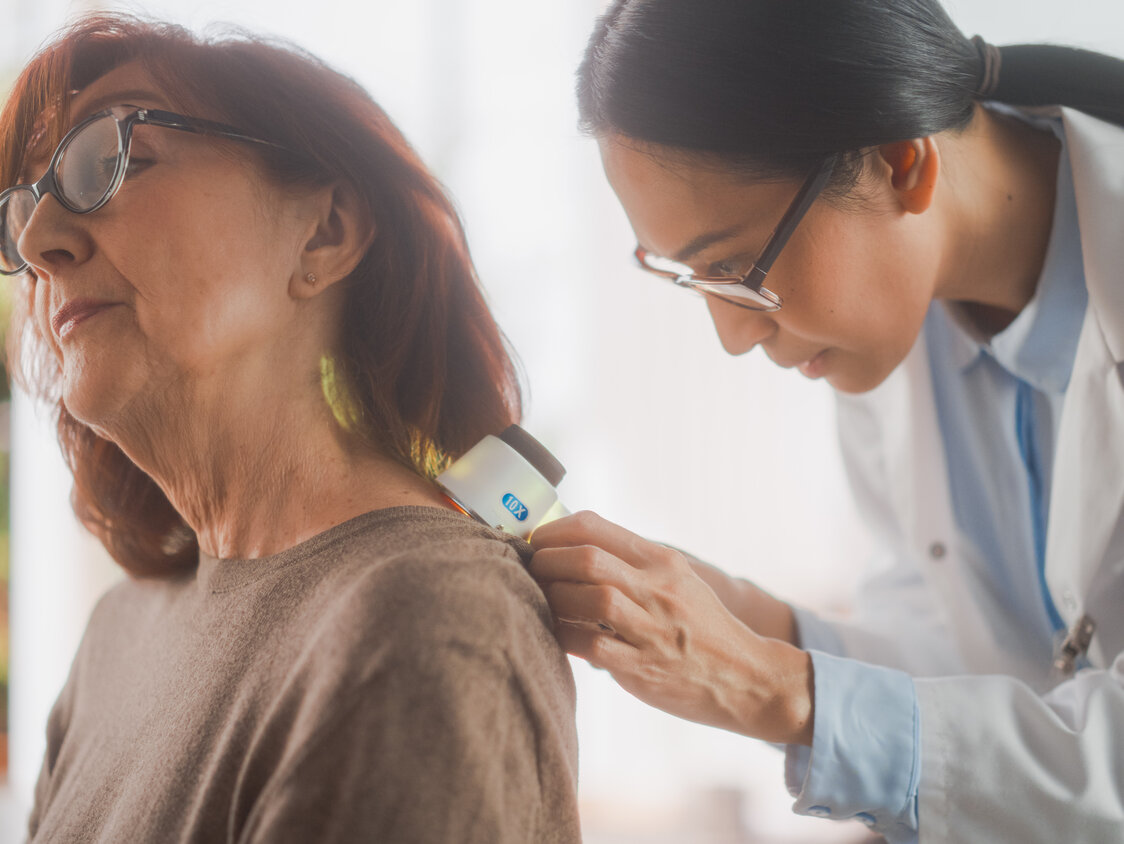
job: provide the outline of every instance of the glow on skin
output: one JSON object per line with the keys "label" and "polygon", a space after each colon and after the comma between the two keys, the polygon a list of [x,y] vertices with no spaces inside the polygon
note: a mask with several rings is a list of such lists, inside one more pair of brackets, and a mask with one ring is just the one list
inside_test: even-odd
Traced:
{"label": "glow on skin", "polygon": [[[759,346],[779,365],[796,368],[845,392],[863,392],[878,386],[912,349],[932,300],[954,300],[984,334],[1004,328],[1033,297],[1052,222],[1059,144],[1053,136],[979,108],[967,129],[870,149],[856,191],[844,202],[822,198],[814,204],[775,263],[765,284],[785,301],[780,312],[753,312],[710,298],[708,304],[720,341],[729,354],[743,354]],[[791,607],[755,586],[648,541],[591,513],[580,513],[536,530],[532,566],[557,617],[605,621],[614,634],[560,623],[558,635],[567,651],[611,672],[621,686],[644,701],[680,717],[770,741],[811,745],[814,733],[814,681],[810,656],[795,645],[796,631]],[[696,163],[674,152],[611,135],[599,139],[604,168],[642,246],[655,253],[674,258],[699,237],[733,229],[734,233],[687,260],[696,272],[745,273],[796,192],[799,181],[760,183]]]}
{"label": "glow on skin", "polygon": [[[366,511],[401,504],[448,507],[430,484],[398,462],[378,453],[337,423],[321,387],[321,359],[338,350],[344,279],[357,264],[371,241],[377,221],[367,221],[352,191],[339,183],[297,193],[269,182],[243,143],[138,125],[133,136],[134,168],[110,203],[90,215],[71,214],[49,196],[40,202],[20,240],[20,250],[34,271],[28,289],[38,327],[61,365],[63,399],[70,413],[116,444],[157,482],[197,534],[202,550],[221,558],[253,558],[276,553]],[[72,101],[70,124],[112,104],[148,105],[212,118],[205,107],[169,102],[140,64],[129,62],[93,82]],[[47,157],[30,165],[25,176],[40,177]]]}

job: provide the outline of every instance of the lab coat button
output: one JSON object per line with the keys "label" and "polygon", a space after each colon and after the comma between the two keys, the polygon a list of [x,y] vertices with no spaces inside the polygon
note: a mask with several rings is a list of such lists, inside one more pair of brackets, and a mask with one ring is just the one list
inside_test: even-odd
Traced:
{"label": "lab coat button", "polygon": [[946,556],[947,550],[943,542],[935,541],[929,546],[929,556],[934,560],[941,560]]}
{"label": "lab coat button", "polygon": [[868,827],[872,827],[875,825],[876,821],[875,817],[865,812],[861,812],[854,815],[855,819],[859,821]]}
{"label": "lab coat button", "polygon": [[829,807],[816,805],[818,806],[813,806],[808,809],[808,814],[817,817],[829,817],[831,814],[831,810]]}

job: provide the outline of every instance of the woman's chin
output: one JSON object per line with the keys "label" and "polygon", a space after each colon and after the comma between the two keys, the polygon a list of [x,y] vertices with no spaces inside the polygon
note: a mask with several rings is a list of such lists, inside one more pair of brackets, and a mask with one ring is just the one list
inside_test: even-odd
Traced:
{"label": "woman's chin", "polygon": [[90,379],[83,379],[82,383],[72,384],[67,378],[63,386],[63,404],[70,415],[80,422],[95,430],[100,436],[107,437],[106,432],[113,427],[111,420],[120,416],[120,409],[123,403],[115,394],[114,385],[90,383]]}

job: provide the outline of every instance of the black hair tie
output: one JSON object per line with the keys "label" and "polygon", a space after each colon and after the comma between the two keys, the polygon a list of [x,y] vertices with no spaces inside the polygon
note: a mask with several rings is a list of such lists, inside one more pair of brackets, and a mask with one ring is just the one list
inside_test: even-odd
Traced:
{"label": "black hair tie", "polygon": [[982,67],[981,77],[976,89],[974,96],[979,99],[988,99],[993,96],[998,87],[1001,64],[1001,54],[999,48],[987,42],[980,36],[976,34],[971,40],[979,55]]}

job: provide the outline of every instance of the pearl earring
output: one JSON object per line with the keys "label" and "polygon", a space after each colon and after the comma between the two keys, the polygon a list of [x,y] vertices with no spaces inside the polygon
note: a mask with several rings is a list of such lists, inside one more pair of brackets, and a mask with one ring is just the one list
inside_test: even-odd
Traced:
{"label": "pearl earring", "polygon": [[305,279],[308,284],[313,285],[317,283],[317,277],[314,273],[310,272],[306,274]]}

